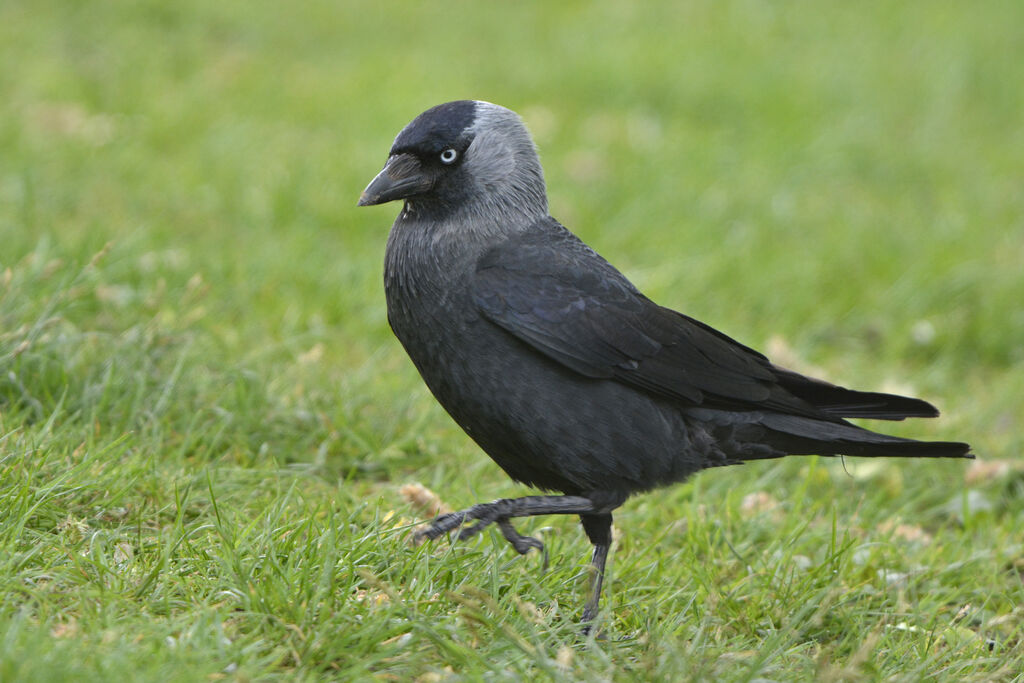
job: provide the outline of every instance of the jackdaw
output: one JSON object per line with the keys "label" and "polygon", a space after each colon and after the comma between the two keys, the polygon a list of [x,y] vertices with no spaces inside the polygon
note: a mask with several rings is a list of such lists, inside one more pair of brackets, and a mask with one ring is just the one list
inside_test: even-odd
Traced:
{"label": "jackdaw", "polygon": [[972,457],[967,443],[918,441],[877,433],[847,422],[844,418],[897,419],[938,416],[938,410],[924,400],[881,393],[853,391],[773,365],[765,356],[701,322],[650,301],[614,267],[549,215],[543,172],[533,140],[517,113],[487,102],[463,100],[441,104],[420,114],[397,135],[384,168],[360,195],[359,206],[405,200],[386,243],[384,279],[389,323],[434,396],[464,431],[515,481],[561,495],[538,495],[483,503],[434,519],[418,536],[433,539],[470,521],[457,538],[469,538],[494,522],[519,554],[544,547],[539,540],[517,533],[510,520],[521,516],[576,514],[594,547],[590,591],[582,616],[585,630],[596,616],[611,538],[612,512],[633,494],[680,481],[705,468],[792,455],[892,457]]}

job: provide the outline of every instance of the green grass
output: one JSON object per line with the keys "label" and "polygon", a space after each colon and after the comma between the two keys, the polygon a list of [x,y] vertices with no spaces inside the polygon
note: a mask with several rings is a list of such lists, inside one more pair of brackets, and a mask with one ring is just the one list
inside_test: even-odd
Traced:
{"label": "green grass", "polygon": [[[0,7],[0,680],[521,680],[1019,680],[1024,666],[1024,191],[1024,71],[1020,58],[1020,2],[936,3],[472,3],[12,2]],[[652,297],[842,384],[909,391],[942,406],[942,419],[893,427],[900,434],[971,441],[987,470],[962,462],[844,462],[807,458],[710,471],[683,485],[632,499],[619,511],[599,639],[580,639],[576,622],[584,597],[589,546],[574,521],[541,517],[522,526],[547,541],[552,566],[517,556],[496,533],[462,544],[409,545],[410,526],[425,515],[402,498],[400,486],[420,481],[454,507],[527,492],[509,481],[436,407],[387,328],[380,279],[384,240],[397,206],[356,210],[355,201],[401,126],[426,107],[461,96],[493,100],[522,112],[540,144],[555,214],[621,267]]]}

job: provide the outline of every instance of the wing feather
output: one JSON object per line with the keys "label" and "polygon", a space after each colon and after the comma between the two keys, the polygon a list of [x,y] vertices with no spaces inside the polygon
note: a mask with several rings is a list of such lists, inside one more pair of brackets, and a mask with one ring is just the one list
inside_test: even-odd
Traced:
{"label": "wing feather", "polygon": [[545,355],[586,377],[614,380],[687,405],[740,410],[770,410],[838,422],[844,417],[887,419],[936,415],[935,408],[921,400],[885,394],[853,391],[774,366],[765,356],[703,323],[652,302],[637,290],[624,276],[562,226],[548,218],[549,222],[489,250],[479,260],[472,285],[473,300],[484,317]]}

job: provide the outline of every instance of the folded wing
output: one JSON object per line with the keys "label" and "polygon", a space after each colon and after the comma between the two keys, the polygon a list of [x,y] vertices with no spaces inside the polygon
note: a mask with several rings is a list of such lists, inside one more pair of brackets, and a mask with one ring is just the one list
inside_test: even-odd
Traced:
{"label": "folded wing", "polygon": [[880,393],[853,391],[774,366],[765,356],[698,321],[651,302],[609,264],[564,228],[553,232],[548,225],[542,230],[528,232],[488,251],[478,262],[473,289],[475,303],[483,316],[548,357],[584,376],[613,380],[686,405],[742,411],[767,410],[839,422],[844,416],[896,420],[908,417],[932,417],[939,411],[922,400]]}

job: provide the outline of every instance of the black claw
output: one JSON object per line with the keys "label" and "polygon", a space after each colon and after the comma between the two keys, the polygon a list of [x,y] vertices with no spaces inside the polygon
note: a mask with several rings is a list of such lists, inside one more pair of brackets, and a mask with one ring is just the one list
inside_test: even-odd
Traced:
{"label": "black claw", "polygon": [[439,516],[430,522],[428,526],[416,531],[414,535],[414,540],[418,542],[425,539],[429,540],[433,540],[461,525],[465,519],[467,511],[460,511]]}
{"label": "black claw", "polygon": [[471,526],[462,528],[459,532],[456,538],[461,541],[466,540],[479,533],[492,522],[489,520],[481,520]]}
{"label": "black claw", "polygon": [[545,569],[546,567],[547,553],[544,544],[538,539],[520,534],[513,526],[507,518],[496,520],[504,537],[514,548],[520,554],[527,554],[532,548],[539,551],[545,556]]}
{"label": "black claw", "polygon": [[544,543],[533,537],[523,536],[513,541],[510,541],[516,551],[520,554],[527,554],[532,548],[542,552],[544,551]]}

